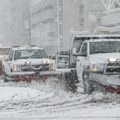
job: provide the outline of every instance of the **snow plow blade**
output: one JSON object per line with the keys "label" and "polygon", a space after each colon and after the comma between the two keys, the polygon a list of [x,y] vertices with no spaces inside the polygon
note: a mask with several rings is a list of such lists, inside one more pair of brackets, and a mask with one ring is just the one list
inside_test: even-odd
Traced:
{"label": "snow plow blade", "polygon": [[42,80],[42,81],[46,80],[50,77],[55,77],[60,78],[61,76],[62,75],[66,73],[70,73],[72,71],[69,69],[58,69],[55,71],[45,71],[39,72],[35,72],[36,78],[38,80]]}
{"label": "snow plow blade", "polygon": [[50,77],[58,77],[59,75],[71,72],[71,70],[69,69],[58,69],[54,71],[45,71],[39,72],[41,71],[27,72],[28,73],[23,72],[17,73],[13,73],[11,77],[7,76],[6,77],[6,82],[12,81],[17,82],[24,81],[31,82],[33,80],[45,80],[49,78]]}
{"label": "snow plow blade", "polygon": [[106,92],[110,92],[120,94],[120,76],[118,75],[109,75],[103,74],[91,73],[90,75],[90,79],[93,83],[94,82],[95,85],[98,85],[102,87]]}
{"label": "snow plow blade", "polygon": [[[65,91],[69,91],[75,93],[77,91],[77,87],[76,83],[78,83],[78,77],[77,79],[76,69],[58,69],[55,71],[50,71],[36,72],[29,74],[27,74],[23,73],[19,74],[18,73],[13,75],[11,79],[7,79],[6,82],[12,81],[15,82],[19,82],[23,81],[30,82],[35,80],[39,82],[40,84],[40,82],[44,82],[46,81],[47,83],[47,78],[49,82],[51,79],[51,78],[54,80],[53,78],[57,78],[58,79],[54,79],[60,82],[62,87],[63,85],[65,90]],[[50,79],[48,79],[49,77]]]}
{"label": "snow plow blade", "polygon": [[48,71],[40,72],[35,72],[40,74],[38,75],[55,75],[64,73],[68,73],[72,71],[69,69],[58,69],[55,71]]}

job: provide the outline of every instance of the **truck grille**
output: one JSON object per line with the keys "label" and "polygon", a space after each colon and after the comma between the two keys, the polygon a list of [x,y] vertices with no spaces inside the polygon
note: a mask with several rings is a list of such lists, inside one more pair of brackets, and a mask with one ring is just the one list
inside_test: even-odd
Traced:
{"label": "truck grille", "polygon": [[21,68],[23,72],[36,71],[49,71],[49,64],[45,64],[33,65],[27,64],[29,65],[22,65]]}
{"label": "truck grille", "polygon": [[44,64],[40,65],[32,65],[32,69],[35,70],[39,69],[37,70],[39,71],[48,71],[49,69],[49,64]]}
{"label": "truck grille", "polygon": [[107,64],[106,73],[107,74],[120,74],[120,62],[119,61],[115,61],[117,62],[109,63]]}
{"label": "truck grille", "polygon": [[22,72],[27,71],[31,71],[32,69],[31,70],[31,65],[22,65],[21,67],[21,71],[24,71]]}

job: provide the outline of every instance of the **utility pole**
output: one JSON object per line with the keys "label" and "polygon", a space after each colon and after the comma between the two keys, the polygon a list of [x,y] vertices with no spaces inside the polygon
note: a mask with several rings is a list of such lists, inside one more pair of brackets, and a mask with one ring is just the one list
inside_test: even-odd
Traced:
{"label": "utility pole", "polygon": [[31,45],[31,19],[30,6],[30,0],[28,0],[28,16],[29,28],[29,39],[28,44]]}
{"label": "utility pole", "polygon": [[59,0],[57,0],[57,19],[58,27],[57,25],[58,31],[57,30],[58,34],[57,37],[58,35],[58,51],[56,52],[60,52],[60,41],[59,28],[59,21],[60,23],[59,18]]}

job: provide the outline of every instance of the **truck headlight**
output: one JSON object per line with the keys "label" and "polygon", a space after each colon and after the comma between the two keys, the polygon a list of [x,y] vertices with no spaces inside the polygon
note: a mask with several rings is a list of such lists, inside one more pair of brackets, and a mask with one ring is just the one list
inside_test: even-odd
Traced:
{"label": "truck headlight", "polygon": [[20,72],[21,70],[21,65],[13,65],[12,67],[12,71],[15,72]]}
{"label": "truck headlight", "polygon": [[49,64],[51,62],[48,60],[44,60],[43,63],[45,64]]}
{"label": "truck headlight", "polygon": [[92,72],[103,72],[104,68],[104,64],[102,63],[98,63],[100,64],[93,64],[91,68],[92,70]]}
{"label": "truck headlight", "polygon": [[92,71],[95,72],[97,71],[97,67],[95,63],[92,67]]}
{"label": "truck headlight", "polygon": [[114,62],[118,59],[114,58],[109,58],[108,61],[113,63]]}

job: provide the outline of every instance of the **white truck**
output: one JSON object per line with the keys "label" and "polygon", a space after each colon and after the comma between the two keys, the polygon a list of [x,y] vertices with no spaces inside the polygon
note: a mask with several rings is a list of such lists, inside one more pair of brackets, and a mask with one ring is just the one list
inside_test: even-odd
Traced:
{"label": "white truck", "polygon": [[0,47],[0,75],[4,74],[3,73],[2,68],[2,64],[4,57],[8,56],[9,55],[9,51],[12,49],[9,47],[3,46],[5,47]]}
{"label": "white truck", "polygon": [[73,46],[72,50],[73,52],[74,62],[72,62],[76,64],[76,67],[77,75],[79,82],[83,84],[84,93],[89,94],[91,94],[97,88],[101,89],[99,90],[104,90],[108,92],[113,92],[120,93],[120,35],[79,35],[73,37]]}
{"label": "white truck", "polygon": [[6,57],[3,61],[2,66],[3,70],[3,74],[4,82],[15,81],[13,82],[25,81],[30,82],[33,80],[45,81],[46,80],[50,77],[56,77],[62,82],[62,86],[64,84],[66,90],[68,91],[75,92],[76,90],[75,80],[74,77],[74,73],[76,73],[74,69],[67,69],[69,68],[63,69],[57,69],[56,67],[55,60],[53,60],[49,58],[44,50],[44,49],[38,47],[33,45],[25,46],[14,46],[10,51],[9,56]]}
{"label": "white truck", "polygon": [[69,66],[69,50],[61,50],[61,51],[57,53],[56,59],[57,63],[56,61],[57,65],[57,68],[68,68]]}
{"label": "white truck", "polygon": [[36,77],[35,72],[42,71],[40,72],[49,71],[54,71],[55,69],[55,61],[48,58],[48,57],[44,50],[36,46],[16,46],[12,48],[9,54],[3,61],[2,65],[4,73],[4,80],[5,82],[10,81],[29,81],[29,83],[32,79],[36,79]]}

